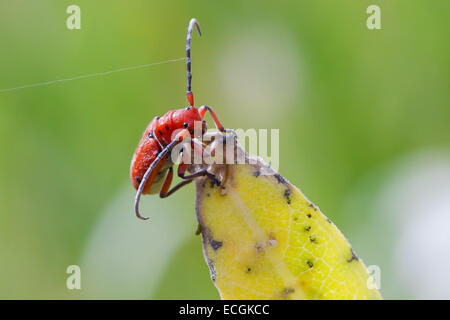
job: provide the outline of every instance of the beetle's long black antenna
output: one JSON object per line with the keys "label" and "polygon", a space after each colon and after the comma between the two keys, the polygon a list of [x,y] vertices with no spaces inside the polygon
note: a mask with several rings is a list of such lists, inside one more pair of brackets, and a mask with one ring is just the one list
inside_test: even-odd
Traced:
{"label": "beetle's long black antenna", "polygon": [[175,139],[161,151],[155,159],[151,164],[144,175],[142,180],[140,183],[135,199],[134,208],[136,216],[140,219],[145,220],[150,219],[147,217],[142,216],[139,212],[139,206],[140,198],[142,194],[143,190],[150,175],[160,161],[165,161],[165,159],[163,159],[169,151],[171,151],[175,145],[179,141]]}
{"label": "beetle's long black antenna", "polygon": [[191,90],[191,81],[192,77],[191,70],[191,45],[192,33],[195,25],[200,36],[201,36],[201,32],[200,27],[196,19],[192,18],[189,23],[187,34],[186,45],[186,56],[187,78],[187,98],[191,105],[192,106],[194,105],[193,100],[193,96]]}

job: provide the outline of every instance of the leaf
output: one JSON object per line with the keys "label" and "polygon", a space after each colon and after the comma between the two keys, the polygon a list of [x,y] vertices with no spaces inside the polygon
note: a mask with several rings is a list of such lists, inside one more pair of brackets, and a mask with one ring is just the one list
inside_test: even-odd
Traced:
{"label": "leaf", "polygon": [[362,261],[358,258],[345,238],[333,223],[292,184],[273,170],[260,159],[249,156],[235,140],[227,139],[227,143],[235,143],[234,156],[243,155],[247,164],[212,165],[210,170],[218,176],[226,177],[222,186],[218,187],[207,178],[196,179],[197,200],[196,208],[202,236],[205,259],[210,269],[211,277],[220,294],[223,299],[381,299],[379,291],[368,287],[369,274]]}

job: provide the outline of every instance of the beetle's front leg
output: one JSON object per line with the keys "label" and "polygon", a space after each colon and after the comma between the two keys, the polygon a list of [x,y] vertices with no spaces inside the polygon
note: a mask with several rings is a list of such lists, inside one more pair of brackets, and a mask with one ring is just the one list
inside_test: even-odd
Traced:
{"label": "beetle's front leg", "polygon": [[195,178],[203,176],[206,176],[212,180],[217,186],[221,186],[221,181],[213,174],[209,172],[205,169],[202,169],[198,171],[192,173],[188,175],[185,175],[189,164],[186,163],[182,161],[179,165],[178,168],[178,175],[181,179],[185,180],[189,180],[191,181]]}
{"label": "beetle's front leg", "polygon": [[[221,184],[220,180],[216,178],[214,174],[208,172],[207,170],[203,169],[188,175],[185,175],[190,163],[189,153],[181,151],[181,159],[180,163],[178,167],[178,176],[184,181],[182,181],[169,190],[171,184],[173,179],[173,167],[170,168],[160,192],[160,197],[165,198],[169,196],[178,190],[182,187],[192,182],[195,178],[203,176],[208,176],[212,180],[219,186]],[[199,154],[202,158],[202,160],[204,156],[211,156],[198,142],[193,140],[191,143],[195,153]]]}
{"label": "beetle's front leg", "polygon": [[216,127],[219,131],[224,132],[225,132],[225,128],[224,127],[219,120],[217,116],[211,107],[204,105],[203,104],[198,110],[202,119],[203,119],[206,113],[206,111],[209,111],[212,117]]}
{"label": "beetle's front leg", "polygon": [[162,188],[160,192],[160,196],[161,198],[165,198],[169,196],[178,190],[182,187],[193,181],[191,180],[185,180],[179,183],[169,190],[173,177],[173,167],[169,167],[169,172],[166,178]]}

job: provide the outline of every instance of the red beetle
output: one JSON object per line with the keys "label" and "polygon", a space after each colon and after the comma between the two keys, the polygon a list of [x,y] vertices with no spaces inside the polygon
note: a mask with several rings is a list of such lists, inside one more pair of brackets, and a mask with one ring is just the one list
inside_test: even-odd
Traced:
{"label": "red beetle", "polygon": [[[173,163],[169,154],[177,144],[181,142],[187,137],[194,138],[194,128],[195,122],[201,122],[202,134],[206,132],[206,123],[203,119],[208,110],[211,114],[217,129],[222,132],[226,132],[212,109],[208,106],[202,106],[197,109],[194,105],[194,98],[191,89],[191,69],[190,48],[192,32],[195,25],[200,36],[201,32],[197,19],[191,19],[188,27],[186,45],[187,87],[187,91],[186,96],[190,106],[186,108],[169,111],[161,117],[156,117],[150,122],[143,135],[134,154],[131,164],[130,171],[130,177],[133,185],[137,191],[134,208],[137,217],[144,220],[149,219],[140,215],[139,210],[139,201],[142,194],[153,194],[159,191],[161,198],[167,197],[183,186],[189,183],[195,178],[201,176],[208,176],[220,186],[220,183],[214,175],[204,170],[185,175],[188,165],[182,160],[178,167],[178,176],[184,180],[169,190],[173,176]],[[200,151],[202,155],[206,152],[201,145],[193,139],[190,139],[195,151]]]}

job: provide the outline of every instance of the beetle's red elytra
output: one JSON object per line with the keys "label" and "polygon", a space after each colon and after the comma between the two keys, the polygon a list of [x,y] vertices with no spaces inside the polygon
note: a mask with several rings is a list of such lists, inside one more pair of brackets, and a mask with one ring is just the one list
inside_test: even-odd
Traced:
{"label": "beetle's red elytra", "polygon": [[[170,187],[173,177],[173,163],[168,155],[176,145],[183,141],[184,138],[188,136],[194,139],[194,125],[198,120],[202,125],[202,135],[206,132],[207,127],[204,118],[207,111],[209,111],[218,130],[224,132],[226,131],[211,107],[204,105],[197,109],[194,105],[194,98],[191,88],[191,79],[192,79],[190,54],[192,33],[195,25],[200,36],[201,32],[198,21],[194,18],[190,20],[187,33],[186,46],[187,88],[186,97],[189,103],[189,107],[169,111],[161,117],[155,117],[150,123],[146,129],[138,145],[131,162],[130,173],[130,177],[133,185],[137,191],[134,207],[136,216],[141,219],[145,220],[149,219],[141,215],[139,211],[139,202],[142,194],[153,194],[159,192],[161,198],[167,197],[185,185],[191,182],[195,178],[201,176],[209,176],[218,186],[221,182],[217,180],[214,175],[204,170],[185,175],[188,165],[182,159],[178,167],[178,176],[184,180],[170,189]],[[194,151],[206,152],[203,147],[193,139],[191,139]],[[173,137],[175,130],[178,133]]]}

